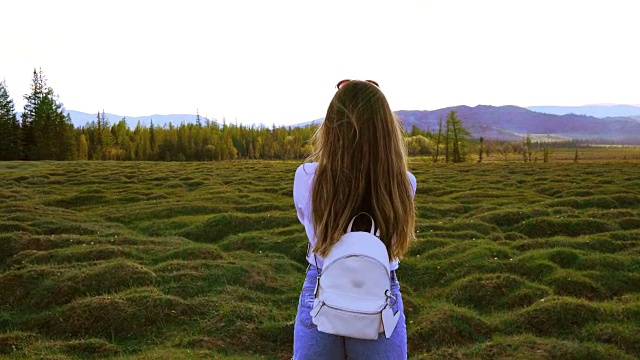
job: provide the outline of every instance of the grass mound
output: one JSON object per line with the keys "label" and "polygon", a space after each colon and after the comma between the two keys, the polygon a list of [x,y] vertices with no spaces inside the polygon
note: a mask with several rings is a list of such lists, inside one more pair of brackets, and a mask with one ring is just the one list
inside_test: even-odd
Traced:
{"label": "grass mound", "polygon": [[571,337],[582,329],[587,324],[599,322],[605,319],[605,311],[600,307],[590,302],[567,297],[550,297],[542,299],[533,305],[514,314],[511,317],[504,326],[505,329],[510,329],[514,332],[529,332],[541,336]]}
{"label": "grass mound", "polygon": [[114,355],[119,351],[117,346],[103,339],[90,338],[85,340],[76,340],[62,343],[59,347],[60,347],[62,351],[73,356],[78,356],[84,358],[102,358]]}
{"label": "grass mound", "polygon": [[54,305],[63,305],[75,299],[90,295],[96,295],[114,292],[134,287],[154,285],[156,275],[140,265],[128,261],[116,260],[116,261],[80,269],[71,269],[48,267],[33,267],[5,274],[0,277],[0,285],[2,285],[0,305],[3,305],[10,309],[44,309]]}
{"label": "grass mound", "polygon": [[72,271],[64,276],[60,276],[58,281],[49,289],[42,289],[51,294],[49,301],[55,304],[65,304],[72,300],[87,296],[106,294],[119,292],[127,289],[140,287],[153,286],[156,280],[156,275],[148,269],[138,264],[124,260],[117,260],[79,271]]}
{"label": "grass mound", "polygon": [[56,207],[71,209],[75,208],[79,208],[85,206],[94,206],[98,204],[104,204],[110,202],[103,190],[99,189],[91,189],[90,192],[76,194],[74,195],[46,202],[45,205]]}
{"label": "grass mound", "polygon": [[584,276],[592,281],[602,288],[605,293],[609,295],[609,297],[616,297],[631,293],[640,293],[640,273],[634,272],[629,272],[617,271],[605,271],[601,272],[593,271],[587,272]]}
{"label": "grass mound", "polygon": [[521,335],[519,336],[498,336],[486,342],[460,348],[451,348],[441,349],[426,355],[417,357],[417,359],[459,360],[470,359],[523,359],[534,360],[557,359],[576,360],[591,359],[605,360],[609,359],[632,360],[636,358],[615,347],[592,342],[580,342],[537,337],[530,335]]}
{"label": "grass mound", "polygon": [[95,235],[99,232],[84,224],[73,221],[57,219],[55,220],[45,220],[32,221],[31,226],[37,228],[39,234],[49,235],[73,234],[78,235]]}
{"label": "grass mound", "polygon": [[479,235],[486,236],[496,232],[496,226],[475,219],[465,220],[446,222],[442,221],[429,223],[419,227],[415,230],[432,233],[444,233],[448,232],[457,233],[468,233],[481,234],[472,236],[478,238],[481,236]]}
{"label": "grass mound", "polygon": [[456,242],[452,241],[448,242],[452,245],[442,247],[438,247],[431,251],[424,253],[425,257],[431,260],[459,260],[463,260],[459,257],[464,257],[465,260],[475,260],[481,262],[483,262],[489,259],[509,259],[511,256],[509,250],[490,241],[484,240],[478,241]]}
{"label": "grass mound", "polygon": [[483,234],[473,231],[434,231],[429,233],[429,237],[434,238],[446,240],[475,240],[484,238]]}
{"label": "grass mound", "polygon": [[637,207],[640,203],[640,196],[635,193],[627,193],[623,194],[619,194],[611,195],[611,199],[615,201],[619,206],[629,207],[630,208]]}
{"label": "grass mound", "polygon": [[137,258],[138,256],[135,252],[128,248],[124,247],[101,244],[97,245],[92,242],[88,245],[84,244],[77,247],[73,247],[43,251],[24,251],[17,254],[13,258],[12,263],[32,264],[62,264],[75,263],[92,262],[116,259],[131,258]]}
{"label": "grass mound", "polygon": [[637,212],[629,209],[608,209],[604,210],[598,209],[593,209],[585,212],[585,216],[598,219],[605,220],[614,220],[626,218],[632,218],[637,216]]}
{"label": "grass mound", "polygon": [[550,275],[557,271],[559,267],[553,263],[547,260],[532,259],[526,255],[515,259],[507,264],[506,263],[505,272],[519,276],[530,281],[539,281]]}
{"label": "grass mound", "polygon": [[594,255],[584,256],[579,265],[582,269],[589,270],[595,270],[607,272],[610,271],[635,272],[640,271],[640,258],[633,256],[624,255],[598,254],[592,254]]}
{"label": "grass mound", "polygon": [[422,204],[418,203],[416,206],[417,211],[423,219],[434,220],[440,220],[444,218],[452,217],[456,217],[465,214],[467,210],[464,205],[457,203],[435,204]]}
{"label": "grass mound", "polygon": [[0,221],[0,233],[24,232],[31,233],[35,231],[34,228],[31,227],[19,222],[13,221]]}
{"label": "grass mound", "polygon": [[[561,248],[557,249],[553,249],[548,251],[541,251],[540,254],[543,254],[546,258],[564,268],[569,268],[576,267],[582,258],[580,252],[572,249],[566,249]],[[533,255],[537,252],[532,252]]]}
{"label": "grass mound", "polygon": [[587,236],[585,237],[574,238],[568,237],[557,237],[537,239],[518,240],[511,244],[510,248],[520,251],[526,251],[538,249],[545,249],[564,248],[601,253],[615,253],[623,250],[627,248],[625,245],[611,240],[607,237],[597,236]]}
{"label": "grass mound", "polygon": [[[6,234],[0,234],[0,261],[16,262],[11,258],[18,253],[25,251],[46,251],[52,249],[76,245],[72,242],[81,238],[76,236],[71,237],[67,236],[48,236],[40,235],[36,236],[26,232],[14,232]],[[90,238],[85,238],[89,244],[91,242]]]}
{"label": "grass mound", "polygon": [[561,199],[548,201],[543,204],[549,207],[568,207],[576,209],[587,209],[592,208],[609,209],[613,209],[621,207],[611,196],[591,196],[589,197],[577,197],[563,198]]}
{"label": "grass mound", "polygon": [[58,273],[54,268],[35,267],[25,269],[6,272],[0,274],[0,309],[7,310],[29,309],[40,310],[41,308],[42,299],[46,299],[49,294],[41,292],[43,284],[56,277]]}
{"label": "grass mound", "polygon": [[164,219],[169,219],[186,216],[194,216],[209,215],[227,212],[231,209],[225,204],[191,204],[175,203],[174,201],[168,202],[156,203],[152,201],[153,206],[142,204],[138,206],[133,206],[134,211],[110,213],[106,214],[108,219],[122,223],[127,224],[146,221]]}
{"label": "grass mound", "polygon": [[0,333],[0,355],[8,355],[22,350],[35,340],[37,339],[37,335],[33,333],[28,332],[16,331],[5,333]]}
{"label": "grass mound", "polygon": [[493,190],[468,190],[466,191],[458,192],[448,196],[452,199],[462,203],[469,204],[482,203],[488,200],[492,200],[496,198],[497,191]]}
{"label": "grass mound", "polygon": [[459,308],[448,305],[444,305],[429,312],[425,312],[418,318],[414,320],[413,327],[408,334],[409,344],[410,348],[417,349],[436,349],[441,347],[456,346],[464,345],[486,340],[491,334],[493,330],[489,324],[469,310]]}
{"label": "grass mound", "polygon": [[564,270],[558,272],[544,280],[544,283],[553,289],[554,294],[562,296],[569,296],[591,300],[601,300],[606,298],[609,296],[607,291],[590,279],[584,276],[581,272],[569,270]]}
{"label": "grass mound", "polygon": [[631,355],[640,358],[640,324],[624,323],[603,323],[599,324],[592,324],[585,327],[580,334],[580,337],[585,341],[605,343],[613,345]]}
{"label": "grass mound", "polygon": [[540,217],[548,216],[549,214],[548,210],[541,208],[521,209],[523,208],[515,208],[511,209],[502,209],[486,212],[475,217],[478,220],[501,227],[510,227],[521,223],[529,219]]}
{"label": "grass mound", "polygon": [[169,327],[187,322],[190,316],[195,310],[182,300],[176,297],[165,295],[153,288],[143,288],[119,294],[90,297],[77,300],[54,311],[44,313],[33,319],[33,326],[41,332],[57,337],[93,337],[105,339],[123,340],[149,336],[167,331]]}
{"label": "grass mound", "polygon": [[511,310],[526,307],[532,304],[550,294],[550,290],[544,287],[531,284],[516,276],[503,274],[490,274],[488,275],[478,275],[465,278],[451,285],[448,291],[448,298],[453,304],[464,307],[468,307],[479,311],[486,312],[498,310]]}
{"label": "grass mound", "polygon": [[216,242],[232,234],[239,234],[244,232],[273,229],[291,226],[297,224],[299,221],[288,214],[274,213],[249,214],[237,213],[225,213],[213,215],[202,224],[197,224],[182,231],[179,235],[183,236],[191,240],[199,242]]}
{"label": "grass mound", "polygon": [[286,256],[290,259],[296,259],[297,261],[306,265],[307,240],[306,235],[300,226],[297,234],[289,236],[278,236],[271,231],[252,232],[229,236],[218,243],[219,247],[225,251],[244,251],[258,253],[265,253],[270,252],[282,254]]}
{"label": "grass mound", "polygon": [[607,234],[611,240],[621,242],[626,242],[637,245],[640,244],[640,229],[632,229],[634,230],[618,231],[614,231]]}
{"label": "grass mound", "polygon": [[[213,298],[216,305],[211,315],[202,320],[199,336],[191,340],[203,345],[202,340],[214,338],[219,339],[215,347],[222,348],[235,352],[246,351],[250,349],[257,353],[272,353],[289,354],[292,347],[293,319],[295,315],[288,309],[276,307],[269,307],[254,300],[249,300],[251,296],[244,298],[247,300],[239,300],[226,294],[222,294]],[[287,310],[286,314],[292,320],[287,322],[277,321],[284,314],[282,310]],[[245,291],[241,290],[241,293],[252,294]]]}
{"label": "grass mound", "polygon": [[426,239],[421,238],[420,234],[418,234],[418,239],[410,246],[407,256],[413,256],[422,255],[427,252],[440,248],[446,247],[453,244],[453,242],[449,240],[437,239],[432,239],[425,235]]}
{"label": "grass mound", "polygon": [[543,238],[557,236],[571,236],[573,237],[592,234],[601,233],[617,230],[617,227],[608,222],[600,220],[579,218],[580,219],[561,219],[545,217],[541,217],[528,220],[514,227],[514,231],[521,233],[530,238]]}
{"label": "grass mound", "polygon": [[457,280],[473,274],[483,274],[501,272],[506,269],[506,262],[510,261],[510,255],[507,250],[490,242],[468,242],[455,244],[445,248],[441,248],[404,260],[398,272],[403,275],[404,281],[409,283],[416,288],[425,288],[444,287]]}
{"label": "grass mound", "polygon": [[[235,258],[215,261],[201,260],[191,260],[187,261],[177,260],[165,262],[156,266],[152,269],[158,276],[157,287],[167,294],[187,299],[215,294],[221,291],[227,291],[230,286],[241,286],[248,290],[264,292],[273,295],[281,294],[293,288],[297,288],[300,284],[294,282],[293,278],[281,274],[304,273],[304,268],[300,265],[275,254],[264,254],[259,256],[248,256],[244,258]],[[263,262],[257,262],[259,257],[263,257]]]}
{"label": "grass mound", "polygon": [[214,246],[208,245],[201,245],[197,244],[195,245],[189,245],[158,255],[156,258],[158,262],[163,262],[173,260],[187,260],[185,261],[194,260],[220,260],[225,258],[224,254],[221,250]]}
{"label": "grass mound", "polygon": [[618,227],[623,230],[627,230],[640,229],[640,217],[636,216],[632,217],[630,217],[619,219],[617,222]]}

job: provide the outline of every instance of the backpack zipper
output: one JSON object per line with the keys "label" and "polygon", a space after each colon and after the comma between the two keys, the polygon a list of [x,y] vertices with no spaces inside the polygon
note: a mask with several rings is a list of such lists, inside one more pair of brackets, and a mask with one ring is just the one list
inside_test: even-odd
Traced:
{"label": "backpack zipper", "polygon": [[380,266],[386,270],[387,268],[384,263],[373,257],[366,255],[360,255],[355,254],[351,255],[344,255],[336,259],[330,264],[327,267],[323,269],[322,270],[320,274],[318,274],[318,279],[320,278],[322,274],[326,272],[332,266],[338,261],[349,257],[360,257],[372,260],[379,264]]}
{"label": "backpack zipper", "polygon": [[319,288],[320,279],[322,275],[323,274],[337,262],[342,259],[355,256],[365,258],[373,261],[379,264],[382,268],[386,270],[387,268],[384,263],[373,257],[366,255],[344,255],[336,259],[319,273],[317,277],[316,285],[314,291],[314,297],[317,297]]}
{"label": "backpack zipper", "polygon": [[334,306],[330,305],[323,301],[322,301],[321,305],[316,314],[317,315],[324,306],[328,307],[328,308],[340,311],[356,314],[369,315],[374,315],[379,314],[385,309],[386,305],[379,311],[367,312],[359,311],[355,311]]}

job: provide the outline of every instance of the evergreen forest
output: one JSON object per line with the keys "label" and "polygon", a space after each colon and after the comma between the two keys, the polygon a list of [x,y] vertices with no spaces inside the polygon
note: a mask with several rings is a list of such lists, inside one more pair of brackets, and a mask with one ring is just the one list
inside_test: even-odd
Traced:
{"label": "evergreen forest", "polygon": [[[285,160],[298,160],[307,158],[312,152],[312,138],[318,127],[314,125],[304,127],[264,126],[229,124],[197,115],[196,123],[167,124],[163,127],[138,123],[134,129],[129,128],[124,118],[112,123],[105,116],[104,110],[97,112],[95,120],[83,126],[75,127],[58,96],[47,84],[43,71],[34,69],[29,94],[23,95],[26,102],[20,120],[6,83],[0,83],[0,160],[100,160],[177,161],[204,161],[246,159]],[[435,161],[463,162],[466,158],[470,135],[462,126],[462,122],[452,111],[436,133],[421,130],[415,126],[405,135],[410,155],[432,156]]]}

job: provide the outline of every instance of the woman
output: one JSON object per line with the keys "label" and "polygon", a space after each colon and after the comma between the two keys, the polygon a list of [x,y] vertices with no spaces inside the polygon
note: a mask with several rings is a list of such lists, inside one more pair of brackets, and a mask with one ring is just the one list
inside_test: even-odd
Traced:
{"label": "woman", "polygon": [[[414,227],[415,213],[413,199],[416,187],[415,177],[407,171],[407,156],[402,127],[391,110],[384,95],[375,81],[342,80],[337,86],[338,90],[330,103],[323,123],[315,135],[315,151],[311,158],[316,162],[302,164],[296,171],[294,182],[294,201],[299,219],[304,226],[309,240],[309,250],[307,257],[309,264],[299,303],[294,329],[294,359],[407,359],[406,324],[399,284],[395,272],[411,241],[415,238]],[[386,338],[383,333],[375,340],[365,340],[345,337],[319,332],[313,322],[309,313],[312,309],[317,276],[322,268],[323,260],[333,245],[345,232],[349,222],[355,215],[363,211],[372,215],[389,254],[391,274],[390,279],[391,291],[397,300],[392,310],[400,312],[400,318],[390,338]],[[366,221],[359,226],[367,228],[366,217],[361,216],[357,219]]]}

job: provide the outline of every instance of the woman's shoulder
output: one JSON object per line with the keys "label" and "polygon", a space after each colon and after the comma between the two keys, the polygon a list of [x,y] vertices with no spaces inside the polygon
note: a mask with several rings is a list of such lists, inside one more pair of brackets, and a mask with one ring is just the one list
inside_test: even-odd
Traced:
{"label": "woman's shoulder", "polygon": [[304,163],[299,166],[296,171],[296,177],[313,175],[315,172],[318,165],[318,163],[316,162],[312,162],[308,163]]}
{"label": "woman's shoulder", "polygon": [[407,171],[408,176],[409,178],[410,184],[412,188],[413,195],[415,196],[416,191],[417,187],[417,182],[416,178],[411,172]]}
{"label": "woman's shoulder", "polygon": [[296,171],[294,179],[293,190],[293,194],[295,202],[298,205],[307,203],[310,191],[311,184],[317,167],[317,163],[304,163],[299,166]]}
{"label": "woman's shoulder", "polygon": [[416,179],[415,175],[414,175],[409,171],[407,171],[407,174],[411,182],[414,184],[416,183]]}

